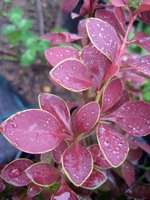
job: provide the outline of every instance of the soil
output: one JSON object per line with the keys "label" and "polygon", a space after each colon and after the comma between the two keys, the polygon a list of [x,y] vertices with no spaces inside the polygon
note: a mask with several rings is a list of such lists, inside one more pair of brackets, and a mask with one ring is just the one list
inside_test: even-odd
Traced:
{"label": "soil", "polygon": [[[55,86],[50,82],[49,77],[49,73],[50,69],[47,63],[42,63],[38,59],[35,64],[30,67],[26,68],[21,67],[20,64],[12,59],[12,55],[14,58],[14,53],[10,46],[8,46],[7,39],[1,35],[0,40],[0,73],[11,85],[13,89],[27,104],[32,105],[37,103],[37,98],[39,93],[44,92],[50,92],[56,94],[58,94],[65,99],[70,100],[71,97],[70,92],[59,88]],[[25,13],[25,17],[32,19],[34,24],[33,29],[34,32],[39,35],[43,32],[46,33],[50,31],[54,27],[62,25],[60,9],[60,0],[51,1],[47,0],[40,0],[42,1],[34,0],[30,1],[22,0],[23,1],[17,0],[12,0],[11,4],[6,3],[5,1],[1,1],[0,4],[1,10],[3,11],[0,16],[0,20],[1,28],[8,24],[7,18],[4,16],[11,7],[22,7]],[[40,23],[40,18],[41,10],[43,15],[44,23],[44,28],[42,31],[42,27]],[[40,1],[41,5],[40,15],[37,5]]]}

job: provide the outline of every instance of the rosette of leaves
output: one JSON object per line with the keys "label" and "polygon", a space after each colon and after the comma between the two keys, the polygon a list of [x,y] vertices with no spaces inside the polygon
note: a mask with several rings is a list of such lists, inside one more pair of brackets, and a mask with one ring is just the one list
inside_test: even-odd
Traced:
{"label": "rosette of leaves", "polygon": [[[54,47],[45,51],[45,56],[52,68],[50,72],[50,78],[58,85],[72,92],[83,95],[83,101],[72,102],[66,103],[61,97],[51,94],[44,93],[39,95],[39,103],[40,109],[31,109],[20,112],[12,116],[1,124],[0,128],[2,133],[11,144],[22,151],[33,154],[41,154],[40,162],[35,163],[25,160],[20,159],[7,165],[2,169],[1,176],[4,181],[15,186],[19,181],[20,186],[24,185],[34,189],[36,195],[43,192],[45,195],[45,187],[49,191],[48,195],[52,200],[59,199],[80,199],[77,190],[81,189],[82,194],[89,196],[89,191],[100,187],[104,182],[108,189],[116,187],[115,180],[113,176],[114,169],[117,168],[116,173],[125,181],[128,186],[135,189],[134,193],[128,196],[138,197],[142,194],[142,198],[146,198],[146,192],[147,184],[137,188],[135,181],[135,172],[134,168],[142,154],[142,150],[150,154],[150,149],[148,144],[141,142],[140,137],[147,136],[150,132],[150,105],[142,100],[134,100],[135,94],[141,95],[138,87],[145,79],[150,77],[150,56],[130,55],[127,48],[134,43],[149,51],[149,43],[146,34],[137,33],[130,41],[128,38],[133,22],[148,5],[147,1],[143,1],[133,13],[127,1],[117,1],[112,0],[110,5],[114,7],[114,12],[106,8],[101,10],[97,10],[98,5],[101,9],[101,4],[97,4],[90,1],[92,6],[86,8],[90,18],[82,20],[79,24],[79,32],[77,36],[67,33],[57,34],[53,34],[53,41],[59,43],[65,42],[67,37],[67,43],[71,42],[77,38],[83,46],[81,52],[72,46]],[[125,13],[129,13],[129,24],[127,27]],[[32,195],[32,190],[28,189],[27,196]],[[71,0],[74,6],[79,2]],[[83,6],[88,5],[85,0]],[[67,10],[71,7],[64,6]],[[71,109],[74,104],[76,109]],[[63,1],[64,5],[66,5],[66,1]]]}

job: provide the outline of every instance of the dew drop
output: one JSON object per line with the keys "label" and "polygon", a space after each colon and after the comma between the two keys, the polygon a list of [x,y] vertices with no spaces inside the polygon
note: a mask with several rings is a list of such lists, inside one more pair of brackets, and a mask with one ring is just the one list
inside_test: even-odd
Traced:
{"label": "dew drop", "polygon": [[109,146],[108,141],[105,141],[104,144],[107,148]]}

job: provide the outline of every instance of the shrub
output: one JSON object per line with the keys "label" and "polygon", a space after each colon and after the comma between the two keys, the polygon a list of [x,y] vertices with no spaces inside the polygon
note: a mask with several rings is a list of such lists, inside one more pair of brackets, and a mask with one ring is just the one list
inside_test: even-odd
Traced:
{"label": "shrub", "polygon": [[[49,39],[53,45],[57,45],[61,43],[67,43],[67,46],[56,46],[45,51],[45,56],[49,63],[53,68],[50,73],[50,78],[58,85],[72,92],[79,94],[78,100],[73,102],[65,102],[61,97],[51,94],[43,93],[39,95],[39,105],[40,109],[31,109],[20,112],[12,116],[1,124],[1,132],[12,145],[24,152],[35,154],[40,154],[35,163],[27,159],[18,159],[7,165],[2,169],[1,176],[4,181],[13,186],[28,186],[28,189],[24,188],[17,192],[18,196],[24,195],[26,197],[30,198],[40,194],[45,195],[43,198],[55,200],[62,199],[74,200],[80,198],[80,196],[90,196],[92,190],[97,189],[98,198],[102,197],[104,191],[114,191],[108,199],[115,199],[123,194],[130,198],[148,198],[147,185],[138,185],[135,181],[135,167],[142,154],[142,150],[150,153],[149,145],[143,142],[142,137],[150,134],[150,105],[142,100],[140,85],[144,83],[146,78],[150,77],[150,55],[140,56],[141,55],[128,52],[130,45],[135,44],[149,52],[149,36],[141,32],[136,32],[131,39],[128,38],[135,20],[139,19],[144,22],[149,23],[150,3],[146,0],[138,4],[121,0],[111,0],[111,3],[105,4],[97,3],[100,1],[89,1],[85,0],[78,15],[72,12],[78,3],[80,0],[63,0],[62,6],[62,10],[67,13],[71,12],[73,17],[85,16],[89,17],[80,21],[77,35],[66,32],[60,33],[50,33],[43,36]],[[80,45],[81,51],[75,48],[72,43],[76,41]],[[123,178],[127,185],[124,185]],[[2,181],[3,189],[5,185]],[[138,96],[139,100],[135,100]]]}

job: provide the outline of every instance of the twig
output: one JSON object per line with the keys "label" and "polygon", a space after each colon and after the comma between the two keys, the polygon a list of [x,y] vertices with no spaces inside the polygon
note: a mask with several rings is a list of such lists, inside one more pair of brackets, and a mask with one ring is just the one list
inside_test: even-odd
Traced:
{"label": "twig", "polygon": [[40,35],[43,35],[44,33],[44,23],[43,12],[41,2],[41,0],[36,0],[37,9],[39,18],[39,31]]}

